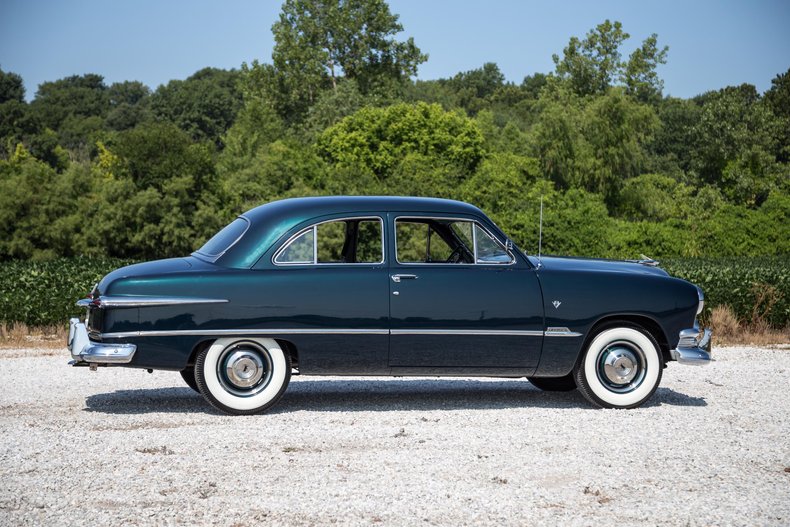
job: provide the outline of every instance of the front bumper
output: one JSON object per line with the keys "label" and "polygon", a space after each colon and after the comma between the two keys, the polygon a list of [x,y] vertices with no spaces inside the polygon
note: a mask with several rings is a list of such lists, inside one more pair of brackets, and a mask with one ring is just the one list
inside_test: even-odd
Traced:
{"label": "front bumper", "polygon": [[710,329],[702,329],[696,327],[682,330],[679,335],[679,341],[676,349],[670,350],[670,356],[680,364],[695,365],[707,365],[711,360],[711,341],[712,333]]}
{"label": "front bumper", "polygon": [[90,341],[85,324],[76,318],[71,318],[69,324],[68,348],[74,361],[72,365],[99,364],[126,364],[132,362],[137,347],[133,344],[111,344],[99,343]]}

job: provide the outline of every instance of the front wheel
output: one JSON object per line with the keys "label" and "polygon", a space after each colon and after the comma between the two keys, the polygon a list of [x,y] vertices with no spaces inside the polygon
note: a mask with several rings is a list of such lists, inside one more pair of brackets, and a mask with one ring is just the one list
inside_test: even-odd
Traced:
{"label": "front wheel", "polygon": [[660,348],[653,337],[636,326],[623,325],[605,329],[598,333],[587,348],[585,354],[575,372],[576,383],[583,396],[595,405],[606,408],[634,408],[641,405],[654,394],[661,380],[663,367]]}
{"label": "front wheel", "polygon": [[221,338],[198,354],[195,365],[195,376],[200,392],[209,403],[218,409],[229,414],[246,415],[263,412],[277,402],[284,392],[290,380],[291,370],[290,358],[273,339],[261,338]]}

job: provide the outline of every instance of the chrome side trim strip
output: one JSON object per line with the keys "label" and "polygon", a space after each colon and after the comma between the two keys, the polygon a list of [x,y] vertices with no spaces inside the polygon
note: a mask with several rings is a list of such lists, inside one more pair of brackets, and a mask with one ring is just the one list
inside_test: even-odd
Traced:
{"label": "chrome side trim strip", "polygon": [[581,333],[577,332],[570,331],[570,329],[566,327],[548,327],[545,332],[545,336],[550,337],[578,337],[582,335]]}
{"label": "chrome side trim strip", "polygon": [[389,331],[391,335],[464,335],[487,336],[543,336],[543,331],[523,330],[475,330],[453,329],[393,329]]}
{"label": "chrome side trim strip", "polygon": [[390,330],[384,329],[328,329],[308,328],[286,329],[250,328],[252,329],[182,330],[156,330],[102,333],[100,338],[105,339],[137,337],[186,336],[231,336],[262,335],[288,335],[292,334],[299,335],[308,334],[345,335],[388,335]]}
{"label": "chrome side trim strip", "polygon": [[532,330],[476,330],[454,329],[353,329],[349,328],[339,329],[307,328],[250,328],[252,329],[178,330],[155,330],[101,333],[101,339],[108,339],[138,337],[189,336],[234,336],[257,335],[459,335],[482,336],[531,336],[562,337],[579,337],[582,333],[572,332],[566,328],[550,328],[546,331]]}
{"label": "chrome side trim strip", "polygon": [[107,307],[127,308],[136,307],[164,306],[175,305],[203,304],[224,303],[230,302],[226,299],[201,298],[197,297],[166,297],[144,296],[130,296],[126,297],[116,296],[103,296],[99,298],[99,303],[98,307],[102,308]]}

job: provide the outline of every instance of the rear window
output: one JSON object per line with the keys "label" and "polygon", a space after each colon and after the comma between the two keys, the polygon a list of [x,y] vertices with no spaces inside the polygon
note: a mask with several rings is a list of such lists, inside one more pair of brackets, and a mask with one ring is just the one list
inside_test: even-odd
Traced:
{"label": "rear window", "polygon": [[196,252],[202,255],[210,257],[216,257],[222,254],[236,242],[244,234],[248,227],[249,223],[245,218],[239,217],[217,233]]}

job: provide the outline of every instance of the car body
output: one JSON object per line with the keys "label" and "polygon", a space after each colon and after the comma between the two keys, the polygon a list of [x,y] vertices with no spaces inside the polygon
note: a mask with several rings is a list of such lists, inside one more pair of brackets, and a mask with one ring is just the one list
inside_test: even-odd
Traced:
{"label": "car body", "polygon": [[710,359],[710,331],[699,329],[696,318],[703,308],[702,290],[692,284],[670,276],[651,261],[638,262],[527,256],[478,208],[458,201],[407,197],[310,197],[271,202],[242,214],[192,255],[132,265],[110,272],[79,305],[89,309],[85,321],[70,320],[69,347],[75,366],[117,366],[180,371],[185,381],[215,406],[230,413],[263,412],[283,394],[291,375],[400,375],[525,377],[544,390],[568,390],[578,387],[591,402],[604,407],[635,407],[652,396],[668,363],[706,364]]}

